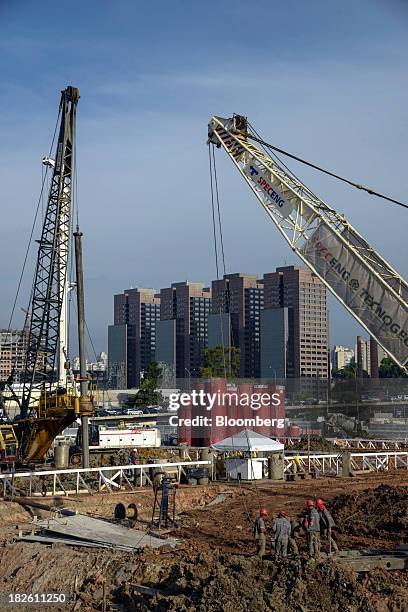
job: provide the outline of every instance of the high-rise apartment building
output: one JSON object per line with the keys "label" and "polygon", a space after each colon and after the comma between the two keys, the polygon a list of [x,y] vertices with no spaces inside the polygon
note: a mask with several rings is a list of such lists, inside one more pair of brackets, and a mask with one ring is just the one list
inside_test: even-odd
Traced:
{"label": "high-rise apartment building", "polygon": [[356,361],[357,369],[357,376],[361,378],[365,371],[369,376],[371,373],[371,351],[370,340],[367,340],[361,336],[357,336],[355,348]]}
{"label": "high-rise apartment building", "polygon": [[142,375],[152,361],[155,361],[156,324],[160,317],[160,298],[153,289],[136,288],[125,290],[123,294],[114,295],[114,325],[109,326],[108,335],[108,378],[110,387],[123,388],[133,388],[139,386]]}
{"label": "high-rise apartment building", "polygon": [[160,321],[157,325],[157,346],[156,357],[157,361],[166,364],[176,378],[198,377],[204,361],[204,352],[207,347],[208,339],[208,317],[211,307],[211,290],[200,283],[186,281],[172,284],[170,288],[165,288],[160,291],[161,312]]}
{"label": "high-rise apartment building", "polygon": [[348,348],[341,345],[335,345],[331,352],[331,361],[333,369],[341,369],[348,365],[354,357],[355,354],[353,349]]}
{"label": "high-rise apartment building", "polygon": [[27,340],[28,328],[23,331],[14,329],[10,330],[2,329],[0,331],[0,381],[7,381],[13,372],[13,382],[20,382],[22,373],[24,369]]}
{"label": "high-rise apartment building", "polygon": [[260,378],[260,325],[261,311],[264,305],[263,282],[257,279],[258,276],[240,273],[224,275],[223,279],[212,281],[212,312],[209,318],[209,336],[211,340],[210,345],[218,345],[231,346],[240,349],[240,377]]}
{"label": "high-rise apartment building", "polygon": [[261,376],[267,378],[275,376],[279,378],[328,378],[329,371],[328,362],[328,314],[326,304],[326,288],[319,278],[306,268],[290,266],[276,268],[276,272],[265,274],[263,279],[264,289],[264,308],[261,325],[262,339]]}
{"label": "high-rise apartment building", "polygon": [[357,336],[355,348],[357,375],[360,378],[364,376],[364,371],[369,377],[378,378],[379,367],[383,358],[387,357],[387,353],[377,343],[372,337],[368,340],[361,336]]}

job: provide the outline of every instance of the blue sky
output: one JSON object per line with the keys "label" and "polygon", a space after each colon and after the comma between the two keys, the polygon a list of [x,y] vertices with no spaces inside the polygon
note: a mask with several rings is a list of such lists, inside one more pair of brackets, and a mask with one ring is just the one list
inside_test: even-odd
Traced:
{"label": "blue sky", "polygon": [[[72,83],[82,92],[78,110],[78,188],[81,223],[84,232],[88,322],[98,351],[106,347],[106,326],[112,321],[113,295],[130,286],[162,287],[186,279],[209,283],[215,276],[211,227],[207,150],[205,146],[207,123],[212,114],[229,116],[234,112],[245,113],[266,140],[397,198],[406,200],[407,118],[407,51],[408,10],[403,0],[311,0],[190,2],[180,0],[148,2],[91,0],[70,3],[0,0],[0,169],[3,228],[0,244],[0,272],[3,283],[0,298],[0,325],[6,327],[40,187],[42,156],[48,152],[61,89]],[[296,260],[230,163],[220,152],[217,159],[228,272],[240,271],[261,274]],[[290,163],[292,167],[314,191],[346,216],[402,275],[407,277],[407,212]],[[352,345],[359,327],[330,299],[332,342]],[[26,306],[34,259],[33,251],[18,306]],[[14,323],[22,324],[19,313]]]}

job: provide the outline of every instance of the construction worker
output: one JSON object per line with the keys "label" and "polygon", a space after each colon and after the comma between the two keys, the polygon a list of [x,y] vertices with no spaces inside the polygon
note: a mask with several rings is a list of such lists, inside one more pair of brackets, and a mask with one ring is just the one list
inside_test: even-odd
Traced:
{"label": "construction worker", "polygon": [[130,451],[128,459],[128,463],[131,465],[135,465],[139,462],[138,461],[137,449],[135,448]]}
{"label": "construction worker", "polygon": [[266,551],[266,531],[265,520],[268,516],[268,510],[264,507],[260,509],[259,516],[256,520],[254,526],[254,537],[257,547],[257,554],[261,561]]}
{"label": "construction worker", "polygon": [[319,558],[320,554],[320,521],[319,514],[312,499],[308,499],[306,503],[306,515],[304,521],[304,527],[306,532],[309,554],[309,556]]}
{"label": "construction worker", "polygon": [[281,511],[278,514],[278,516],[273,523],[272,530],[275,535],[275,559],[278,559],[281,555],[284,559],[287,556],[288,544],[291,532],[291,524],[286,518],[285,512]]}
{"label": "construction worker", "polygon": [[317,479],[319,477],[320,473],[319,469],[315,466],[312,466],[310,471],[313,479]]}
{"label": "construction worker", "polygon": [[304,472],[304,469],[301,462],[299,455],[296,454],[293,459],[294,463],[296,466],[296,472]]}
{"label": "construction worker", "polygon": [[[130,451],[128,458],[128,464],[131,465],[135,465],[138,463],[138,459],[137,450],[138,449],[134,448]],[[128,476],[131,477],[136,477],[136,470],[128,470]]]}
{"label": "construction worker", "polygon": [[299,555],[299,552],[296,540],[299,536],[301,527],[301,521],[295,519],[290,520],[291,527],[291,531],[288,542],[288,548],[289,552],[295,556]]}
{"label": "construction worker", "polygon": [[339,552],[337,544],[332,536],[332,528],[335,527],[335,522],[330,512],[327,508],[322,498],[318,498],[316,501],[316,504],[319,515],[320,523],[320,532],[322,537],[327,538],[329,545],[329,553],[331,554],[334,552]]}

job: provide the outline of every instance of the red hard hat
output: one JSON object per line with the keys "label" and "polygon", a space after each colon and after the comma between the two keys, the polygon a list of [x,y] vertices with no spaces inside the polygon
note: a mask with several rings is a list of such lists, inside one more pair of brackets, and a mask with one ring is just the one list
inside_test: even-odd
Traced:
{"label": "red hard hat", "polygon": [[279,511],[278,516],[281,517],[285,517],[286,515],[287,514],[283,511]]}
{"label": "red hard hat", "polygon": [[306,506],[309,507],[313,507],[314,505],[314,501],[310,499],[309,498],[306,502]]}
{"label": "red hard hat", "polygon": [[261,508],[260,511],[260,516],[268,516],[268,510],[265,508]]}
{"label": "red hard hat", "polygon": [[319,509],[323,509],[325,508],[325,504],[323,499],[317,497],[316,504]]}

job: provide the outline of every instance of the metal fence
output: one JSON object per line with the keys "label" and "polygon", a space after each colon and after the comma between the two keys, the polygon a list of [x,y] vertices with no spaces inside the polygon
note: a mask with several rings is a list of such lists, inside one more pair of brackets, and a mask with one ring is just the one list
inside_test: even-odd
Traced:
{"label": "metal fence", "polygon": [[[186,468],[207,467],[214,479],[213,461],[209,460],[173,462],[169,462],[107,467],[83,468],[20,472],[18,471],[0,474],[0,497],[7,498],[18,496],[65,496],[73,494],[106,492],[110,493],[123,490],[135,490],[146,485],[152,486],[152,471],[160,471],[171,473],[180,481],[183,475],[187,477]],[[284,457],[284,475],[289,478],[291,474],[308,473],[315,471],[324,476],[342,476],[343,460],[343,453],[302,454],[296,455],[296,461],[293,455]],[[408,470],[408,451],[385,451],[381,452],[348,453],[350,458],[350,471],[364,473],[388,471],[392,469],[401,469]]]}
{"label": "metal fence", "polygon": [[340,454],[308,454],[304,455],[296,455],[296,459],[292,456],[284,458],[284,474],[288,475],[302,472],[307,473],[314,469],[318,470],[319,474],[326,475],[336,476],[341,473],[342,465],[342,458]]}
{"label": "metal fence", "polygon": [[[338,476],[342,474],[343,459],[342,454],[313,454],[300,454],[296,455],[296,461],[293,455],[284,457],[284,472],[286,475],[317,470],[320,475],[333,476]],[[383,452],[350,453],[350,470],[353,472],[374,472],[387,471],[391,469],[404,469],[408,470],[408,451]]]}
{"label": "metal fence", "polygon": [[147,484],[151,486],[152,482],[151,470],[160,471],[171,473],[180,481],[182,474],[186,476],[186,468],[198,467],[200,466],[209,468],[211,474],[212,461],[187,461],[172,463],[168,462],[108,467],[65,469],[21,472],[17,471],[9,473],[0,474],[0,494],[5,499],[16,495],[35,496],[64,496],[72,494],[106,492],[110,492],[122,490],[134,490]]}
{"label": "metal fence", "polygon": [[397,452],[367,453],[351,453],[350,456],[351,469],[354,471],[387,471],[390,469],[408,469],[408,452],[396,451]]}
{"label": "metal fence", "polygon": [[[383,450],[401,450],[408,449],[408,439],[389,440],[379,439],[369,439],[357,438],[353,439],[339,438],[325,438],[323,439],[342,449]],[[303,436],[302,438],[298,437],[287,437],[282,440],[288,448],[296,450],[296,446],[301,441],[304,443],[308,436]]]}

